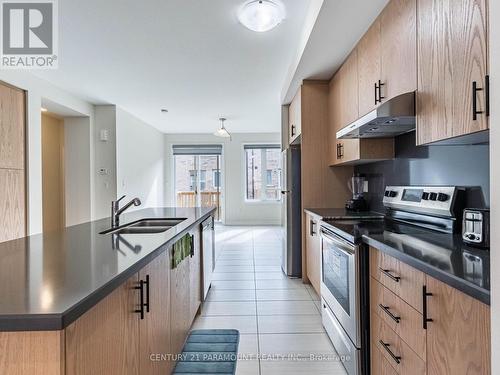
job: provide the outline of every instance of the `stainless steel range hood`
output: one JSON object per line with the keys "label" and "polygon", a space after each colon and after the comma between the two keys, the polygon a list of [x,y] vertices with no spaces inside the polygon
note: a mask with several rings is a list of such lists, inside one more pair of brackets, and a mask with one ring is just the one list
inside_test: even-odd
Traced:
{"label": "stainless steel range hood", "polygon": [[395,97],[382,104],[374,110],[340,130],[336,134],[338,139],[373,138],[389,138],[415,130],[415,92],[410,92]]}

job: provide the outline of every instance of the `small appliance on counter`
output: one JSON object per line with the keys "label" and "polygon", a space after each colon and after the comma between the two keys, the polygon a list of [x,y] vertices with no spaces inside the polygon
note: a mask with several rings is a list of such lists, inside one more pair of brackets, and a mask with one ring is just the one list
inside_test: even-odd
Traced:
{"label": "small appliance on counter", "polygon": [[364,192],[364,186],[366,180],[364,176],[359,174],[355,174],[348,183],[348,186],[352,193],[353,197],[347,201],[345,206],[346,210],[356,212],[367,211],[368,207],[367,203],[363,196]]}
{"label": "small appliance on counter", "polygon": [[490,244],[490,209],[482,209],[468,208],[463,211],[462,240],[469,245],[485,248],[489,248]]}

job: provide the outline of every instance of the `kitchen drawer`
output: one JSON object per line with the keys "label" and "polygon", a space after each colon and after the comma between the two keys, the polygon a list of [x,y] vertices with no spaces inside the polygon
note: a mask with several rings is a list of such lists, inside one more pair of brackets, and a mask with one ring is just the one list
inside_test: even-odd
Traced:
{"label": "kitchen drawer", "polygon": [[379,349],[378,346],[372,343],[371,348],[371,375],[396,375],[398,374],[389,363]]}
{"label": "kitchen drawer", "polygon": [[376,313],[399,337],[403,339],[420,358],[426,360],[426,332],[423,328],[423,315],[409,305],[396,295],[373,278],[370,278],[370,304],[372,312]]}
{"label": "kitchen drawer", "polygon": [[381,353],[399,375],[426,375],[426,363],[379,317],[377,313],[371,312],[371,333],[372,343]]}
{"label": "kitchen drawer", "polygon": [[425,282],[425,274],[386,254],[370,246],[370,275],[418,311],[422,314],[422,289]]}

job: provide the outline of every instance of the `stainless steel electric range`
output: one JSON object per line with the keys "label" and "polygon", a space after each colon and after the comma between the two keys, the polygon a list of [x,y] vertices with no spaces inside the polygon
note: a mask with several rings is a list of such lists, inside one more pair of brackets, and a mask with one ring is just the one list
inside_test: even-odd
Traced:
{"label": "stainless steel electric range", "polygon": [[362,375],[369,374],[369,264],[369,250],[362,237],[366,234],[376,235],[382,233],[388,236],[410,236],[416,231],[443,233],[452,233],[459,230],[461,221],[460,214],[463,208],[464,190],[453,186],[444,187],[416,186],[387,186],[383,200],[386,212],[382,214],[374,213],[347,213],[323,219],[320,229],[322,262],[321,267],[321,295],[323,324],[338,353],[343,359],[343,363],[349,375]]}

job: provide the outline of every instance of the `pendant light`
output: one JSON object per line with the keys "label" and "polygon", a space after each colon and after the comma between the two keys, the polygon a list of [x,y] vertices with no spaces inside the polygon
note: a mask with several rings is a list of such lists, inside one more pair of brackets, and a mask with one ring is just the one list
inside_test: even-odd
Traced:
{"label": "pendant light", "polygon": [[227,130],[224,125],[224,123],[226,120],[226,118],[219,118],[220,123],[221,121],[221,125],[220,128],[213,134],[216,136],[224,138],[229,138],[231,141],[231,136],[229,132]]}

